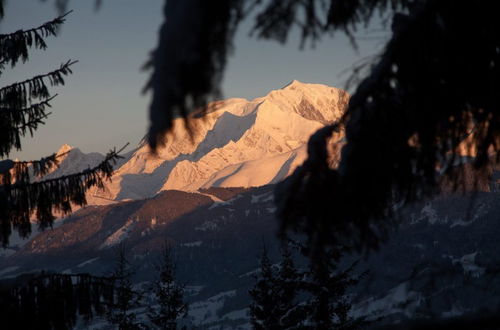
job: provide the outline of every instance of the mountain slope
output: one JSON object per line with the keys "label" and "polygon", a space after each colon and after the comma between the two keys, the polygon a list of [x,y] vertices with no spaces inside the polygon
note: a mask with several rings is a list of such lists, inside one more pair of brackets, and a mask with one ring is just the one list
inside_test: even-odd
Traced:
{"label": "mountain slope", "polygon": [[305,145],[310,135],[323,126],[336,120],[342,115],[348,99],[347,93],[339,89],[317,84],[309,84],[293,81],[282,89],[273,91],[266,96],[249,101],[244,99],[231,99],[211,104],[214,110],[202,117],[193,116],[190,123],[193,134],[190,138],[182,120],[175,121],[172,133],[168,135],[166,145],[160,149],[156,156],[150,155],[147,145],[141,145],[113,175],[112,182],[106,185],[104,191],[91,190],[88,199],[91,204],[107,204],[112,200],[137,199],[151,197],[161,191],[173,189],[188,191],[195,191],[200,188],[217,187],[251,187],[278,182],[291,173],[307,156]]}
{"label": "mountain slope", "polygon": [[[149,281],[154,273],[152,266],[161,251],[162,244],[167,240],[176,249],[178,277],[188,284],[190,307],[189,318],[197,326],[218,325],[214,328],[233,329],[248,322],[247,307],[249,303],[248,289],[254,284],[259,265],[258,258],[264,243],[272,260],[276,263],[280,242],[276,236],[278,224],[274,215],[273,185],[247,189],[225,188],[209,188],[198,193],[179,191],[164,191],[150,199],[117,203],[113,205],[87,207],[76,212],[56,228],[42,232],[12,255],[0,259],[0,277],[8,277],[25,272],[40,269],[48,269],[60,272],[90,272],[97,275],[109,273],[114,263],[118,243],[125,243],[137,271],[135,282]],[[473,201],[470,194],[444,196],[431,201],[414,205],[402,211],[402,222],[400,227],[380,249],[364,257],[354,256],[345,261],[348,266],[352,260],[359,260],[357,272],[368,271],[362,282],[353,290],[354,314],[376,318],[384,315],[382,322],[394,322],[421,315],[450,316],[500,305],[497,247],[500,230],[498,192],[477,192]],[[472,216],[467,218],[468,209]]]}

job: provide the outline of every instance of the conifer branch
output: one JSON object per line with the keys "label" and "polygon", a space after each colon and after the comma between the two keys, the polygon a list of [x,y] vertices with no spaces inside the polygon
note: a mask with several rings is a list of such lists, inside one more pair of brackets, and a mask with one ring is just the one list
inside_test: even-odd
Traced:
{"label": "conifer branch", "polygon": [[44,80],[48,79],[51,86],[64,85],[64,77],[72,73],[70,66],[78,62],[69,60],[66,63],[62,63],[59,68],[45,74],[38,75],[29,79],[0,88],[0,106],[11,108],[25,108],[33,98],[50,98],[50,94]]}
{"label": "conifer branch", "polygon": [[70,151],[62,153],[55,153],[39,160],[21,161],[13,161],[9,159],[0,162],[0,185],[11,185],[15,183],[25,183],[29,184],[33,178],[40,178],[46,175],[52,169],[59,167],[59,160],[62,156],[67,155]]}
{"label": "conifer branch", "polygon": [[34,129],[35,130],[36,130],[39,124],[44,124],[43,119],[47,118],[51,113],[47,113],[37,118],[32,118],[34,119],[29,120],[22,124],[16,127],[18,129],[17,130],[21,131],[24,136],[27,129],[28,130],[29,130],[31,135],[33,136]]}
{"label": "conifer branch", "polygon": [[38,125],[43,123],[42,119],[46,118],[51,113],[46,113],[46,107],[51,107],[50,102],[57,94],[39,103],[33,104],[28,107],[23,108],[5,107],[4,108],[0,107],[0,157],[7,156],[13,148],[20,150],[21,148],[21,137],[25,136],[27,131],[29,130],[30,134],[33,135],[33,131],[37,129]]}
{"label": "conifer branch", "polygon": [[49,102],[59,95],[57,94],[54,95],[38,103],[31,104],[30,106],[22,108],[18,108],[0,107],[0,115],[4,115],[3,114],[15,112],[20,113],[28,113],[38,109],[45,106],[49,106],[50,108],[50,104]]}
{"label": "conifer branch", "polygon": [[113,172],[113,166],[122,156],[118,155],[128,146],[128,143],[116,152],[116,148],[110,151],[102,162],[96,166],[78,173],[32,183],[20,182],[9,185],[0,185],[0,239],[3,245],[7,245],[12,228],[16,229],[21,237],[27,237],[31,232],[31,226],[30,219],[34,214],[37,220],[38,227],[42,230],[52,225],[54,218],[54,210],[65,216],[72,211],[72,205],[83,206],[87,204],[85,193],[89,188],[96,186],[102,189],[104,185],[104,180],[109,180]]}
{"label": "conifer branch", "polygon": [[27,61],[29,56],[28,53],[28,49],[32,47],[44,50],[48,47],[43,39],[49,36],[56,36],[58,31],[58,27],[65,22],[65,17],[73,11],[70,11],[62,15],[37,27],[27,30],[21,30],[8,34],[0,34],[0,63],[3,65],[10,61],[11,68],[15,65],[21,57],[23,63]]}

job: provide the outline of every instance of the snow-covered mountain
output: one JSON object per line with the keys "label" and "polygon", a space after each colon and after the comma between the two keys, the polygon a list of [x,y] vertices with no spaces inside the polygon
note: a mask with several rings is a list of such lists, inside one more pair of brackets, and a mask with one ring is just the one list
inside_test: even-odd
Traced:
{"label": "snow-covered mountain", "polygon": [[117,170],[103,191],[93,190],[89,192],[88,199],[90,204],[108,204],[114,200],[138,199],[150,197],[164,190],[196,191],[200,188],[217,187],[254,187],[277,182],[283,179],[305,160],[307,155],[306,144],[310,135],[323,126],[336,120],[341,116],[348,99],[347,93],[343,90],[318,84],[306,84],[295,80],[281,89],[272,91],[266,96],[249,101],[245,99],[230,99],[213,103],[213,111],[202,117],[193,116],[190,122],[193,135],[190,137],[181,119],[175,120],[173,132],[169,135],[165,146],[161,148],[156,156],[152,156],[147,145],[140,145]]}
{"label": "snow-covered mountain", "polygon": [[99,164],[103,160],[105,156],[99,153],[95,152],[88,153],[84,153],[79,149],[71,146],[67,144],[63,144],[60,148],[56,153],[56,154],[61,156],[57,158],[60,162],[58,167],[53,169],[51,172],[42,179],[48,179],[62,176],[80,172],[88,168],[91,168]]}
{"label": "snow-covered mountain", "polygon": [[[58,221],[52,229],[33,234],[30,240],[22,240],[14,235],[13,244],[0,252],[0,279],[12,278],[24,273],[42,270],[71,273],[107,274],[115,262],[117,245],[125,243],[136,270],[135,284],[152,280],[153,265],[165,241],[174,246],[178,260],[177,276],[188,285],[189,320],[193,325],[209,329],[249,329],[248,308],[250,300],[248,291],[254,284],[259,265],[258,260],[264,243],[273,262],[278,260],[279,249],[282,245],[275,235],[280,225],[275,216],[274,183],[285,177],[306,158],[305,143],[314,131],[340,116],[349,96],[342,90],[294,81],[285,87],[256,100],[232,99],[214,104],[215,109],[203,119],[197,117],[191,121],[194,134],[192,143],[181,121],[177,121],[166,144],[155,158],[144,145],[129,153],[117,166],[117,171],[104,192],[92,191],[88,200],[95,204],[114,204],[85,207]],[[353,315],[390,323],[425,315],[448,317],[500,305],[500,287],[498,247],[500,204],[500,169],[496,167],[490,184],[473,187],[480,190],[461,195],[448,194],[401,209],[401,225],[379,249],[366,256],[347,256],[346,265],[358,259],[357,273],[368,272],[350,294],[354,302]],[[100,162],[104,155],[86,154],[68,146],[62,146],[61,166],[50,175],[57,176],[79,171]],[[331,150],[332,156],[336,156],[340,143]]]}

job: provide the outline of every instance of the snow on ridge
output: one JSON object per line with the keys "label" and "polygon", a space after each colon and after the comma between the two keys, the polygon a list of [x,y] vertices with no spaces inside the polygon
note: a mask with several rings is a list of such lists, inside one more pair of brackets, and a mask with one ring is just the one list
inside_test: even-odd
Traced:
{"label": "snow on ridge", "polygon": [[139,146],[113,175],[111,182],[107,182],[103,192],[92,191],[91,204],[102,204],[109,200],[137,199],[152,197],[160,191],[173,189],[188,191],[196,191],[200,188],[217,187],[254,187],[281,181],[306,159],[307,155],[306,145],[310,135],[325,125],[336,120],[341,116],[347,101],[347,93],[339,89],[324,85],[302,83],[295,80],[281,89],[272,91],[265,96],[251,100],[237,98],[214,102],[212,111],[203,116],[193,115],[190,124],[193,133],[191,139],[182,119],[174,120],[172,132],[167,135],[165,145],[159,149],[156,156],[152,156],[146,144]]}
{"label": "snow on ridge", "polygon": [[101,245],[98,249],[103,249],[111,247],[116,245],[126,239],[132,230],[136,222],[136,220],[128,219],[126,223],[121,227],[109,236],[107,238]]}
{"label": "snow on ridge", "polygon": [[101,257],[97,257],[90,259],[83,262],[77,265],[78,268],[81,268],[86,266],[94,262],[100,258]]}

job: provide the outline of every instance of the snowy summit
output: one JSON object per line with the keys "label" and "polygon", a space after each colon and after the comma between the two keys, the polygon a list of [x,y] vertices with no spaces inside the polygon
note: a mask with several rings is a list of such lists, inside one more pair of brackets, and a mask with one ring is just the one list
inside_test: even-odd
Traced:
{"label": "snowy summit", "polygon": [[189,138],[181,119],[176,121],[172,132],[167,137],[167,144],[160,149],[156,157],[151,155],[147,146],[142,145],[129,155],[112,177],[112,181],[107,183],[104,191],[93,190],[88,195],[88,199],[91,204],[107,204],[111,200],[136,199],[151,197],[163,190],[173,190],[195,191],[201,188],[216,187],[254,187],[277,182],[283,179],[305,160],[307,153],[306,144],[311,134],[320,128],[340,118],[348,100],[348,94],[340,89],[318,84],[307,84],[295,80],[281,89],[272,91],[265,96],[251,100],[236,98],[215,102],[213,111],[202,118],[192,117],[191,122],[194,133],[194,144]]}

